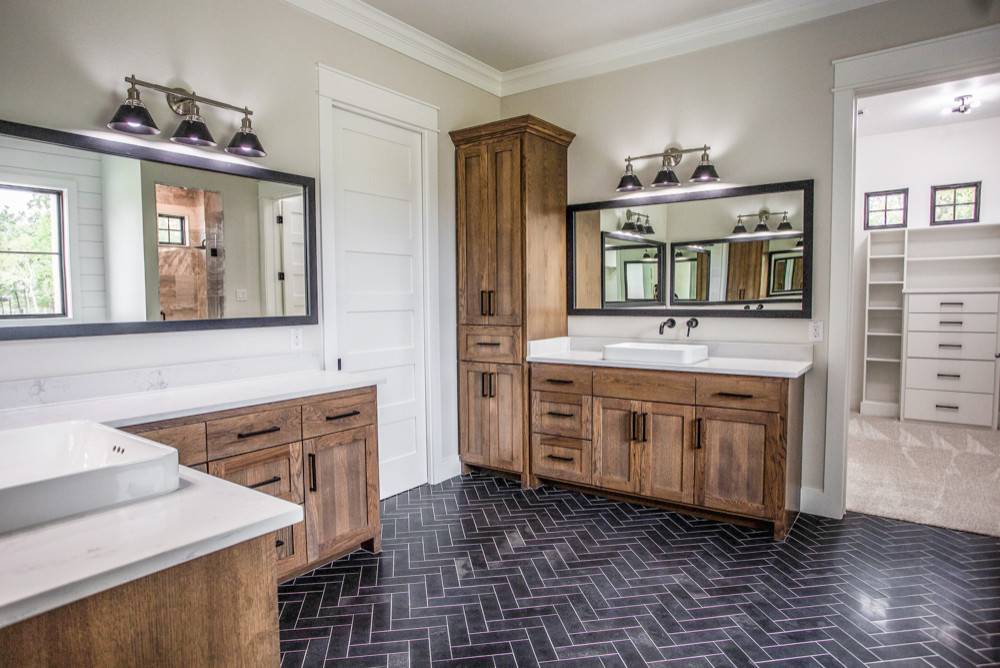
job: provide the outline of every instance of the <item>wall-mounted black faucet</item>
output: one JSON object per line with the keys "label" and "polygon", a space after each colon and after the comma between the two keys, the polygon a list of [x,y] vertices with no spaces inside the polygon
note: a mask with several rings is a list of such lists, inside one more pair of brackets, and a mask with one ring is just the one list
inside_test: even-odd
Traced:
{"label": "wall-mounted black faucet", "polygon": [[659,334],[662,335],[664,334],[664,329],[667,328],[673,329],[676,325],[676,320],[673,318],[669,318],[660,323],[659,328]]}
{"label": "wall-mounted black faucet", "polygon": [[687,337],[690,337],[691,329],[698,327],[699,323],[697,318],[692,317],[688,319],[686,323],[687,329]]}

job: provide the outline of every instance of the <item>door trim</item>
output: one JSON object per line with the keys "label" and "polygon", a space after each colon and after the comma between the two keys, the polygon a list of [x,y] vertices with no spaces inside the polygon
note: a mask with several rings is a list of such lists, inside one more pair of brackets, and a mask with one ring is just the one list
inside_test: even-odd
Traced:
{"label": "door trim", "polygon": [[317,64],[320,137],[320,235],[321,303],[324,369],[336,370],[339,351],[336,322],[326,323],[325,314],[336,314],[336,271],[323,271],[323,259],[335,257],[333,226],[335,211],[332,195],[334,191],[334,135],[332,106],[418,133],[421,138],[424,289],[424,341],[423,358],[425,369],[426,450],[428,459],[428,481],[433,484],[461,474],[456,433],[450,443],[446,443],[442,429],[442,384],[439,342],[443,340],[440,323],[440,293],[438,199],[438,108],[429,104],[322,64]]}

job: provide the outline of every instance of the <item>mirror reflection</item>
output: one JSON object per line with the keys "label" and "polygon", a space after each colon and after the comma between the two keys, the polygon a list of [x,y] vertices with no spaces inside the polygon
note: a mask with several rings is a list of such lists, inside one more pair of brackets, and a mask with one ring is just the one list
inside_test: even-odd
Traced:
{"label": "mirror reflection", "polygon": [[801,311],[807,282],[804,241],[807,216],[805,190],[797,189],[746,195],[713,197],[648,204],[622,203],[622,207],[584,208],[572,212],[573,307],[577,310],[644,309],[652,308],[723,309],[734,311]]}
{"label": "mirror reflection", "polygon": [[9,136],[0,136],[0,321],[5,326],[189,320],[306,315],[308,307],[304,189],[300,186],[97,152]]}

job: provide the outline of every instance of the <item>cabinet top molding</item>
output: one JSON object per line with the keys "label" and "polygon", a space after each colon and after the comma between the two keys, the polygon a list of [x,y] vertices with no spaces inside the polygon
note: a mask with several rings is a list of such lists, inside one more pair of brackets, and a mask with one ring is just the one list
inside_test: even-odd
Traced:
{"label": "cabinet top molding", "polygon": [[523,115],[453,131],[449,133],[456,147],[477,142],[487,139],[525,132],[534,134],[567,147],[573,140],[576,134],[537,117],[530,115]]}

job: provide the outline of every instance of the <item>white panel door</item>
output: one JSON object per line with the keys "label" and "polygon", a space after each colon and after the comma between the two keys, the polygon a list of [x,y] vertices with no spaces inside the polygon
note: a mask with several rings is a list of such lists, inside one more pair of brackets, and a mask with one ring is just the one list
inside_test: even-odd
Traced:
{"label": "white panel door", "polygon": [[421,134],[334,107],[333,120],[336,302],[338,352],[343,370],[388,379],[379,389],[379,438],[381,498],[386,498],[427,482],[424,333],[423,209],[421,175]]}
{"label": "white panel door", "polygon": [[305,234],[303,200],[301,194],[279,200],[280,213],[282,217],[280,250],[281,254],[281,265],[284,278],[281,287],[282,292],[283,312],[284,316],[306,315],[307,309],[306,301],[307,289],[305,263]]}

